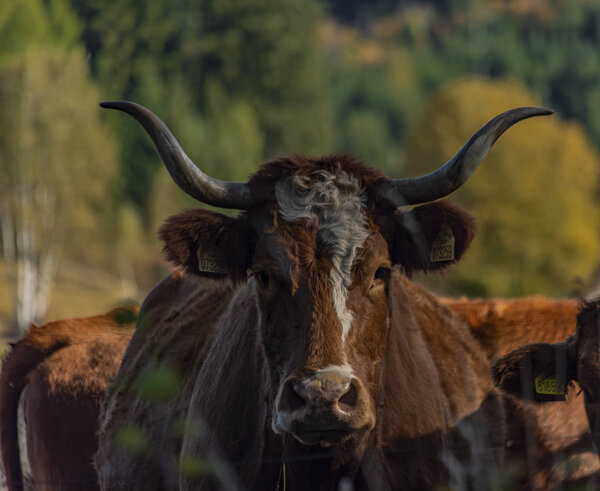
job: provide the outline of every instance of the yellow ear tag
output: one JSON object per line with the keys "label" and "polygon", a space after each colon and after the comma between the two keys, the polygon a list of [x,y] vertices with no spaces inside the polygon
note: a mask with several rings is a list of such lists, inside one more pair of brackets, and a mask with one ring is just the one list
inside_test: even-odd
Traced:
{"label": "yellow ear tag", "polygon": [[208,251],[198,247],[197,254],[198,264],[198,268],[199,272],[218,274],[224,275],[228,273],[227,268],[223,264],[219,262],[216,252],[212,250]]}
{"label": "yellow ear tag", "polygon": [[535,389],[537,394],[548,395],[565,395],[567,392],[565,383],[561,381],[556,377],[543,378],[540,376],[535,377]]}
{"label": "yellow ear tag", "polygon": [[455,239],[451,229],[448,225],[444,225],[441,229],[438,235],[433,241],[430,254],[430,262],[434,262],[453,261],[455,258]]}

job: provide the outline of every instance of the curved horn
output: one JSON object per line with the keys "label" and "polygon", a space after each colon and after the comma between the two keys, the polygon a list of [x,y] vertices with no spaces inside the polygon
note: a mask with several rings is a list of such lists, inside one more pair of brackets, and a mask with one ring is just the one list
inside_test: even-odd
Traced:
{"label": "curved horn", "polygon": [[164,122],[149,110],[138,104],[127,101],[100,102],[101,107],[121,110],[133,116],[145,129],[153,141],[164,164],[177,185],[188,194],[199,201],[216,207],[238,209],[249,209],[255,203],[247,183],[235,183],[223,181],[213,178],[202,172],[189,158]]}
{"label": "curved horn", "polygon": [[432,173],[420,177],[390,180],[382,184],[377,193],[397,206],[433,201],[448,195],[464,184],[471,176],[497,139],[512,125],[522,120],[536,116],[553,114],[552,110],[534,107],[522,107],[507,111],[495,117],[473,135],[461,149],[444,165]]}

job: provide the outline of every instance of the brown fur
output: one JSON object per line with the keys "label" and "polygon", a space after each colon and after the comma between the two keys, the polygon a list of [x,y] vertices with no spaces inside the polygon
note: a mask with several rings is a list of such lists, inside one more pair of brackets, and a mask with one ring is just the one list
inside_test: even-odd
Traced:
{"label": "brown fur", "polygon": [[[575,331],[578,302],[573,299],[551,299],[540,297],[526,297],[514,299],[442,299],[445,304],[458,313],[467,321],[471,330],[482,346],[491,362],[501,359],[494,364],[493,373],[495,383],[507,392],[532,399],[535,395],[532,382],[536,375],[553,376],[556,357],[553,345],[541,343],[554,343],[563,340]],[[513,421],[520,421],[511,429],[517,436],[513,437],[513,446],[521,444],[529,464],[530,481],[539,489],[545,489],[558,480],[573,484],[576,480],[599,475],[600,463],[588,457],[593,450],[587,424],[584,405],[584,398],[577,387],[571,387],[565,402],[530,405],[515,402]],[[522,372],[514,370],[526,353],[529,357],[530,366],[533,370],[527,377],[523,377]],[[532,346],[541,347],[539,352],[528,347],[520,348],[524,343],[540,343]],[[525,379],[528,385],[526,389],[521,385]]]}
{"label": "brown fur", "polygon": [[[432,243],[443,228],[450,228],[455,238],[455,259],[461,258],[473,235],[473,221],[465,212],[443,201],[395,213],[389,203],[379,203],[373,192],[383,175],[345,155],[313,160],[297,156],[268,163],[249,181],[260,205],[231,220],[210,212],[191,212],[169,221],[162,230],[167,255],[189,274],[171,277],[153,290],[142,307],[140,324],[123,359],[121,385],[111,390],[102,415],[97,465],[102,489],[277,489],[337,489],[342,478],[352,479],[355,489],[429,489],[446,484],[456,488],[482,489],[491,486],[492,477],[506,459],[523,457],[522,448],[515,452],[504,444],[511,435],[506,411],[517,410],[492,386],[487,356],[465,323],[434,296],[415,285],[392,266],[407,272],[436,270],[454,263],[454,259],[434,264],[429,259]],[[277,180],[287,175],[314,175],[323,169],[355,175],[366,190],[364,217],[368,233],[354,266],[345,304],[355,318],[345,340],[334,302],[330,273],[334,265],[328,250],[320,241],[315,222],[303,218],[290,223],[279,216],[274,190]],[[350,389],[339,398],[347,408],[332,419],[334,408],[310,413],[310,403],[296,388],[320,371],[342,365],[352,374]],[[152,402],[135,390],[138,379],[156,368],[170,367],[182,375],[181,391],[168,401]],[[191,258],[197,245],[215,247],[217,237],[220,256],[236,283],[199,276]],[[114,438],[125,425],[134,425],[143,431],[148,446],[136,454],[114,445]],[[304,430],[334,424],[345,428],[339,441],[322,434],[312,443]],[[239,269],[246,261],[226,257],[245,249],[249,276],[244,280]],[[207,469],[189,468],[190,462],[214,464]],[[185,431],[176,430],[186,420]]]}
{"label": "brown fur", "polygon": [[[458,261],[467,249],[473,238],[475,230],[475,224],[472,217],[458,207],[447,201],[440,201],[416,207],[410,213],[398,213],[394,215],[397,225],[393,227],[394,233],[393,237],[386,236],[390,249],[391,258],[394,263],[402,265],[408,274],[418,271],[435,271],[446,267]],[[455,239],[455,259],[452,261],[430,262],[431,245],[440,232],[444,225],[451,229]],[[415,234],[410,224],[417,224],[420,234]]]}
{"label": "brown fur", "polygon": [[[236,280],[244,278],[248,267],[252,251],[248,249],[250,230],[236,220],[227,216],[201,209],[192,209],[169,218],[160,230],[160,236],[165,244],[164,252],[167,258],[176,265],[184,267],[191,272],[198,273],[198,260],[196,252],[201,245],[206,251],[216,253],[220,263],[225,265],[231,277]],[[199,242],[199,238],[203,238],[202,243]]]}
{"label": "brown fur", "polygon": [[[600,319],[598,315],[600,300],[596,298],[588,301],[581,302],[577,316],[577,330],[562,342],[532,344],[521,347],[496,361],[492,367],[492,373],[495,383],[506,392],[517,398],[528,400],[540,400],[534,392],[532,379],[538,376],[554,376],[571,385],[569,390],[571,394],[581,388],[587,417],[596,450],[600,449],[600,388],[600,368],[598,350],[598,342]],[[568,420],[573,420],[577,416],[570,414]]]}
{"label": "brown fur", "polygon": [[465,299],[441,298],[442,302],[461,315],[468,323],[473,333],[492,361],[527,343],[540,342],[556,342],[563,339],[576,329],[575,319],[578,309],[576,299],[550,299],[542,297],[525,297],[513,299]]}
{"label": "brown fur", "polygon": [[27,425],[27,451],[31,467],[33,486],[45,489],[95,489],[97,478],[92,462],[97,446],[96,437],[97,419],[106,388],[116,374],[125,348],[132,334],[138,309],[133,307],[119,308],[100,316],[51,322],[41,326],[32,325],[25,337],[13,346],[4,361],[0,378],[0,413],[2,457],[9,489],[21,489],[23,485],[17,430],[17,412],[22,391],[28,385],[24,406]]}

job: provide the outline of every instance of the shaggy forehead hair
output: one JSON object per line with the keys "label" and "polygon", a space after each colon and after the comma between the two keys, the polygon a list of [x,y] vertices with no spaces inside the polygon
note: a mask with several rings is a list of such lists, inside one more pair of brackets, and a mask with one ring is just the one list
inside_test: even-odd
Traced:
{"label": "shaggy forehead hair", "polygon": [[353,320],[352,314],[346,306],[347,293],[352,281],[351,271],[360,249],[369,234],[364,213],[366,198],[364,190],[359,180],[343,171],[335,172],[321,171],[309,176],[294,176],[281,179],[274,185],[280,216],[285,220],[291,222],[301,219],[315,220],[318,224],[318,237],[331,257],[332,267],[330,274],[334,306],[342,327],[342,339],[345,340]]}

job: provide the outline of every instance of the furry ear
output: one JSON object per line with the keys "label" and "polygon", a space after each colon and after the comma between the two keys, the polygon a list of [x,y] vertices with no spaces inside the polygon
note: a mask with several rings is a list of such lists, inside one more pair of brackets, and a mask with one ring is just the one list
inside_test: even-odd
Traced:
{"label": "furry ear", "polygon": [[244,279],[252,255],[253,243],[250,230],[241,220],[203,209],[191,209],[176,215],[169,217],[160,230],[159,235],[164,244],[163,251],[169,261],[178,266],[182,266],[188,273],[219,278],[229,276],[235,281]]}
{"label": "furry ear", "polygon": [[473,237],[475,229],[474,219],[467,213],[457,206],[445,201],[438,201],[416,207],[408,212],[397,212],[394,216],[392,223],[388,223],[386,229],[391,226],[392,230],[387,230],[388,243],[393,263],[402,266],[409,275],[414,271],[431,271],[440,270],[458,261],[467,249]]}
{"label": "furry ear", "polygon": [[568,383],[576,378],[576,362],[570,354],[570,345],[569,340],[556,344],[541,343],[524,346],[519,348],[497,360],[491,367],[491,374],[495,385],[505,392],[525,401],[545,402],[565,399],[566,388]]}

